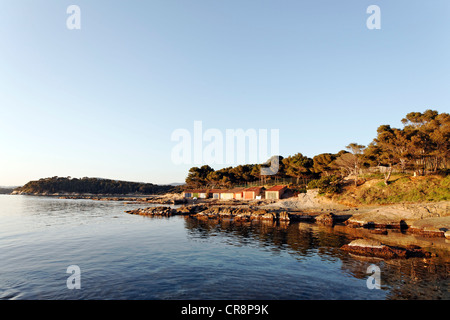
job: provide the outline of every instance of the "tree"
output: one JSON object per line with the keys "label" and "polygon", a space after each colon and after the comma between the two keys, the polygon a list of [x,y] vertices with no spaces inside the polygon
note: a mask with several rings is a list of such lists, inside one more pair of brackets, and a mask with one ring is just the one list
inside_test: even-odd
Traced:
{"label": "tree", "polygon": [[352,143],[345,147],[351,152],[349,153],[343,153],[333,162],[333,166],[339,168],[343,171],[349,175],[354,175],[355,186],[357,186],[357,182],[359,173],[361,168],[362,160],[362,156],[365,146],[356,143]]}
{"label": "tree", "polygon": [[297,186],[299,183],[299,179],[307,176],[311,174],[311,170],[313,166],[313,160],[307,157],[302,155],[301,153],[297,153],[296,155],[285,158],[282,161],[285,167],[286,173],[288,175],[297,178]]}
{"label": "tree", "polygon": [[252,169],[250,173],[252,178],[252,180],[259,180],[261,177],[261,165],[257,164],[252,166]]}
{"label": "tree", "polygon": [[364,151],[362,160],[363,159],[364,163],[366,163],[371,167],[375,167],[379,166],[383,164],[380,160],[381,159],[380,154],[381,156],[382,151],[381,147],[374,141],[372,141]]}
{"label": "tree", "polygon": [[450,154],[450,114],[446,113],[441,113],[434,118],[429,124],[430,129],[430,137],[432,141],[435,148],[432,154],[435,158],[435,162],[434,171],[436,172],[439,167],[447,168],[447,162],[449,158]]}
{"label": "tree", "polygon": [[328,153],[323,153],[313,157],[313,163],[312,172],[319,174],[329,175],[334,169],[331,165],[334,160],[338,157],[334,154]]}
{"label": "tree", "polygon": [[218,186],[220,186],[222,181],[223,175],[221,172],[217,171],[213,171],[209,173],[206,178],[207,184],[213,188],[215,188]]}
{"label": "tree", "polygon": [[408,113],[402,121],[404,125],[404,130],[408,135],[410,139],[408,145],[409,151],[414,162],[416,171],[420,174],[424,174],[428,167],[436,172],[440,165],[444,168],[447,168],[447,162],[449,155],[450,125],[450,115],[446,113],[439,114],[436,110],[427,110],[424,112],[414,112]]}
{"label": "tree", "polygon": [[[387,165],[388,169],[384,173],[384,183],[387,185],[394,166],[400,165],[401,171],[404,172],[408,161],[410,157],[408,146],[409,141],[407,133],[401,129],[392,128],[388,125],[382,125],[377,130],[377,136],[372,143],[377,147],[377,159],[380,164]],[[375,147],[371,147],[372,151]]]}
{"label": "tree", "polygon": [[331,166],[341,172],[341,175],[346,176],[351,175],[354,173],[355,163],[355,157],[353,154],[349,153],[346,153],[342,154],[338,157],[332,162]]}
{"label": "tree", "polygon": [[192,167],[189,171],[188,175],[185,181],[191,187],[196,187],[196,188],[204,186],[207,184],[207,180],[208,174],[209,174],[215,170],[208,165],[204,165],[201,167]]}

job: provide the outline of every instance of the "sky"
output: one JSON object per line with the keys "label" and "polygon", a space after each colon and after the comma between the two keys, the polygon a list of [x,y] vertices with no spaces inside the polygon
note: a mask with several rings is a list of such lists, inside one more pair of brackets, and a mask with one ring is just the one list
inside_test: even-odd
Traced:
{"label": "sky", "polygon": [[[421,1],[347,0],[217,0],[85,1],[1,0],[0,10],[0,186],[22,185],[31,180],[52,176],[97,177],[162,184],[184,181],[190,167],[199,166],[195,161],[178,164],[173,161],[173,151],[177,143],[170,138],[180,128],[194,135],[194,121],[201,121],[203,130],[212,129],[225,134],[226,130],[279,130],[279,154],[287,156],[299,153],[311,157],[324,152],[336,153],[352,142],[367,145],[375,138],[377,127],[383,124],[401,128],[401,119],[409,112],[431,109],[450,113],[450,2],[446,0]],[[380,29],[369,29],[365,22],[372,16],[366,10],[371,4],[380,7]],[[80,29],[69,29],[67,7],[77,5],[80,9]],[[229,165],[217,163],[210,166],[218,169]]]}

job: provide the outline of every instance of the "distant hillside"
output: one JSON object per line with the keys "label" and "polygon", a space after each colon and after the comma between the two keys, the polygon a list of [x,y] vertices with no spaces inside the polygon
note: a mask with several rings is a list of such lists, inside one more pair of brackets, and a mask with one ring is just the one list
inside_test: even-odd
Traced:
{"label": "distant hillside", "polygon": [[147,195],[152,194],[160,194],[172,191],[175,187],[167,185],[157,185],[149,183],[130,182],[97,178],[89,178],[85,177],[80,179],[67,177],[54,177],[50,178],[45,178],[29,182],[23,186],[15,189],[13,193],[20,194],[68,194],[72,193],[83,194],[119,194],[123,195],[128,194],[143,194]]}

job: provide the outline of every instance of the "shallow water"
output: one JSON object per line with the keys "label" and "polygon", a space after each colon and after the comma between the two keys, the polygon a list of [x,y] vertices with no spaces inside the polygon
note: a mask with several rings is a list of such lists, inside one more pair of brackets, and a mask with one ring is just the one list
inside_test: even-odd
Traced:
{"label": "shallow water", "polygon": [[[305,223],[277,224],[270,223],[236,224],[231,221],[205,222],[183,217],[153,218],[127,214],[123,212],[143,205],[86,200],[67,200],[48,197],[0,196],[0,299],[9,299],[235,299],[288,299],[450,299],[449,287],[450,265],[448,257],[444,256],[428,259],[382,260],[354,257],[340,250],[342,246],[356,237],[341,228],[328,228]],[[78,265],[81,271],[81,289],[68,290],[66,282],[70,274],[66,272],[69,265]],[[371,274],[366,271],[371,264],[380,268],[380,289],[368,289],[367,282]]]}

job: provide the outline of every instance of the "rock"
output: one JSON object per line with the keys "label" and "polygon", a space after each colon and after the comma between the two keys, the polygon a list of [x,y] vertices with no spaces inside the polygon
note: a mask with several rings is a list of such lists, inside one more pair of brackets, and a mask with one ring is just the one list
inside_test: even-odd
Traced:
{"label": "rock", "polygon": [[450,239],[450,229],[448,232],[447,230],[444,234],[445,238]]}
{"label": "rock", "polygon": [[[235,221],[245,222],[255,220],[269,220],[273,221],[279,219],[284,221],[288,221],[289,217],[288,212],[283,212],[278,215],[276,213],[263,209],[253,208],[251,207],[235,206],[215,205],[210,207],[200,208],[195,211],[191,210],[191,215],[196,218],[204,219],[206,216],[210,219],[214,218],[216,219],[231,218]],[[182,208],[177,210],[183,210]]]}
{"label": "rock", "polygon": [[185,206],[178,208],[177,211],[182,214],[191,214],[192,212],[192,208],[189,206]]}
{"label": "rock", "polygon": [[251,216],[250,214],[240,213],[241,214],[237,214],[234,218],[234,221],[245,222],[251,221]]}
{"label": "rock", "polygon": [[143,208],[127,211],[125,212],[131,214],[143,215],[147,215],[151,216],[155,215],[162,216],[169,216],[174,214],[175,212],[176,211],[169,207],[159,206],[157,207],[150,207],[142,209]]}
{"label": "rock", "polygon": [[263,209],[253,209],[252,214],[255,217],[262,216],[268,213],[270,211]]}
{"label": "rock", "polygon": [[349,225],[367,228],[388,228],[401,229],[403,221],[409,217],[409,213],[407,211],[390,208],[385,208],[381,210],[378,209],[367,212],[355,214],[346,221],[346,224]]}
{"label": "rock", "polygon": [[198,213],[194,215],[195,218],[199,220],[206,220],[210,219],[210,216],[207,214],[200,212],[202,213]]}
{"label": "rock", "polygon": [[[429,223],[431,226],[438,222],[441,226],[435,229],[439,229],[442,227],[449,227],[450,218],[449,201],[442,201],[440,202],[423,204],[398,204],[385,206],[360,213],[355,214],[347,220],[346,224],[349,226],[372,228],[380,228],[403,229],[409,228],[413,224]],[[424,232],[424,235],[435,236],[443,236],[443,233],[439,234],[439,230],[427,230],[431,232]],[[425,230],[420,227],[415,227],[416,230],[420,229]],[[446,223],[446,226],[441,224]]]}
{"label": "rock", "polygon": [[290,220],[289,221],[310,222],[314,222],[315,220],[315,219],[314,215],[305,213],[297,212],[290,212],[289,217]]}
{"label": "rock", "polygon": [[374,248],[378,248],[380,249],[386,247],[385,245],[378,241],[370,239],[357,239],[348,244],[348,246],[353,247],[361,247]]}
{"label": "rock", "polygon": [[333,213],[329,212],[330,213],[323,213],[319,215],[315,218],[316,223],[318,223],[324,225],[333,226],[335,223],[335,216]]}
{"label": "rock", "polygon": [[204,205],[194,205],[190,206],[190,213],[198,213],[203,211],[207,209],[208,207]]}
{"label": "rock", "polygon": [[408,231],[409,232],[421,235],[427,237],[445,237],[445,233],[450,229],[450,216],[446,216],[444,217],[438,217],[421,219],[416,221],[411,222]]}
{"label": "rock", "polygon": [[267,213],[260,215],[261,219],[266,220],[272,220],[272,221],[276,219],[276,217],[273,213],[267,212]]}
{"label": "rock", "polygon": [[428,252],[417,246],[410,246],[403,248],[385,245],[378,241],[369,239],[359,239],[353,241],[350,243],[341,247],[341,249],[345,251],[353,254],[365,256],[382,258],[389,259],[399,258],[422,257],[431,257],[431,253]]}

